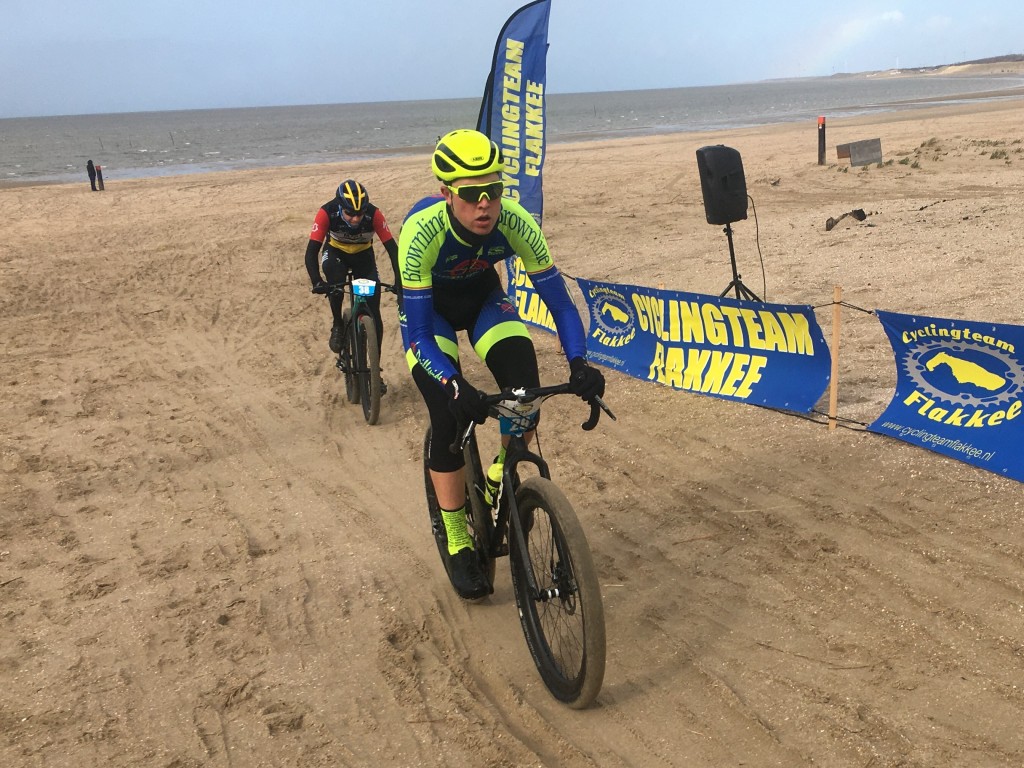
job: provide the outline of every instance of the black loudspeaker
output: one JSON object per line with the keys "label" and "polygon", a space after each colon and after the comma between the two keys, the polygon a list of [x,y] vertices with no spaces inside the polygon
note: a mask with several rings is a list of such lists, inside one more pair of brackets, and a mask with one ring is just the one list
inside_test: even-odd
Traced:
{"label": "black loudspeaker", "polygon": [[700,147],[696,152],[697,163],[700,176],[707,222],[716,225],[724,225],[747,218],[747,195],[743,168],[740,153],[735,149],[722,145]]}

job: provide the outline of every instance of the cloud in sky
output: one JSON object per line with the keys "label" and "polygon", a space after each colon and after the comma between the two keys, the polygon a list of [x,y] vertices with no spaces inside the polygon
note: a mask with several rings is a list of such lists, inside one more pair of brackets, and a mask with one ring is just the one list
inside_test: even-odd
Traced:
{"label": "cloud in sky", "polygon": [[953,24],[953,19],[948,16],[929,16],[924,23],[925,28],[930,32],[943,32],[950,29]]}
{"label": "cloud in sky", "polygon": [[[18,76],[0,78],[0,116],[478,97],[490,62],[495,38],[506,18],[526,0],[375,0],[358,8],[332,7],[310,0],[266,0],[258,4],[227,0],[178,0],[174,3],[151,3],[134,0],[87,0],[55,6],[28,0],[0,0],[6,9],[0,31],[0,69]],[[1019,52],[1024,48],[1024,4],[1016,0],[989,0],[980,13],[959,0],[903,1],[897,8],[871,3],[828,8],[808,0],[723,9],[722,5],[661,0],[552,0],[548,62],[550,90],[555,93],[713,85],[783,77],[828,75],[840,70],[856,71],[932,65]]]}

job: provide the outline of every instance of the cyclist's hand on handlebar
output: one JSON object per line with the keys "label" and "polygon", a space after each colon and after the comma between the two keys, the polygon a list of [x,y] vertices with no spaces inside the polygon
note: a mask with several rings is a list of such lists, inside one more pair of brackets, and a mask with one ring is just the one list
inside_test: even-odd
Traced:
{"label": "cyclist's hand on handlebar", "polygon": [[605,380],[603,374],[598,368],[590,366],[584,358],[578,357],[570,361],[571,374],[569,380],[570,390],[585,401],[589,401],[604,394],[605,390]]}
{"label": "cyclist's hand on handlebar", "polygon": [[311,292],[315,294],[325,294],[327,291],[327,283],[321,280],[313,284],[311,288]]}
{"label": "cyclist's hand on handlebar", "polygon": [[479,424],[484,424],[488,415],[488,407],[483,398],[483,393],[471,385],[460,374],[456,374],[445,382],[444,388],[449,397],[449,408],[455,417],[462,423],[473,421]]}

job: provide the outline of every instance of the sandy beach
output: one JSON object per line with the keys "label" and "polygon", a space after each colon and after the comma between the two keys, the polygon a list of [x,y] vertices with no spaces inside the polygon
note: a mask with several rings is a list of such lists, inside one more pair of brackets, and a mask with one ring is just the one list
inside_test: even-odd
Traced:
{"label": "sandy beach", "polygon": [[[446,581],[424,510],[420,453],[425,414],[402,360],[394,300],[384,297],[383,371],[390,388],[374,428],[349,404],[329,351],[327,303],[310,293],[302,259],[314,212],[344,177],[360,178],[397,231],[410,204],[436,187],[426,155],[355,163],[119,181],[94,194],[86,183],[0,188],[0,320],[4,337],[0,451],[0,766],[19,767],[496,766],[1016,767],[1024,764],[1024,485],[857,427],[879,415],[893,393],[896,370],[885,334],[874,316],[846,306],[840,329],[839,413],[852,430],[652,385],[609,371],[607,400],[619,418],[580,432],[581,409],[555,400],[546,411],[542,446],[587,532],[602,583],[608,634],[607,674],[596,707],[578,713],[556,703],[541,684],[523,640],[504,561],[493,597],[478,604],[460,602]],[[552,145],[545,166],[545,227],[556,261],[568,275],[719,295],[732,278],[725,234],[706,222],[694,150],[710,143],[739,149],[754,208],[732,228],[743,282],[769,301],[812,305],[831,340],[833,287],[854,307],[1024,325],[1020,288],[1024,185],[1024,100],[1018,98],[827,121],[827,163],[817,164],[817,124]],[[836,144],[880,137],[885,162],[857,169],[836,157]],[[536,333],[544,380],[560,380],[567,369],[551,337]],[[825,221],[859,207],[869,215],[825,230]],[[392,278],[380,247],[382,278]]]}

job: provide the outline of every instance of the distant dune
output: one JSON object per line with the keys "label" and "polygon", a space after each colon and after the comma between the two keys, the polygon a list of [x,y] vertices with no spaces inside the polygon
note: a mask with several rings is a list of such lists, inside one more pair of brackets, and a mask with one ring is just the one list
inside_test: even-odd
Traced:
{"label": "distant dune", "polygon": [[1010,55],[925,67],[915,67],[853,73],[837,73],[832,77],[863,77],[925,75],[996,75],[1000,74],[1015,75],[1024,75],[1024,54],[1008,54]]}

